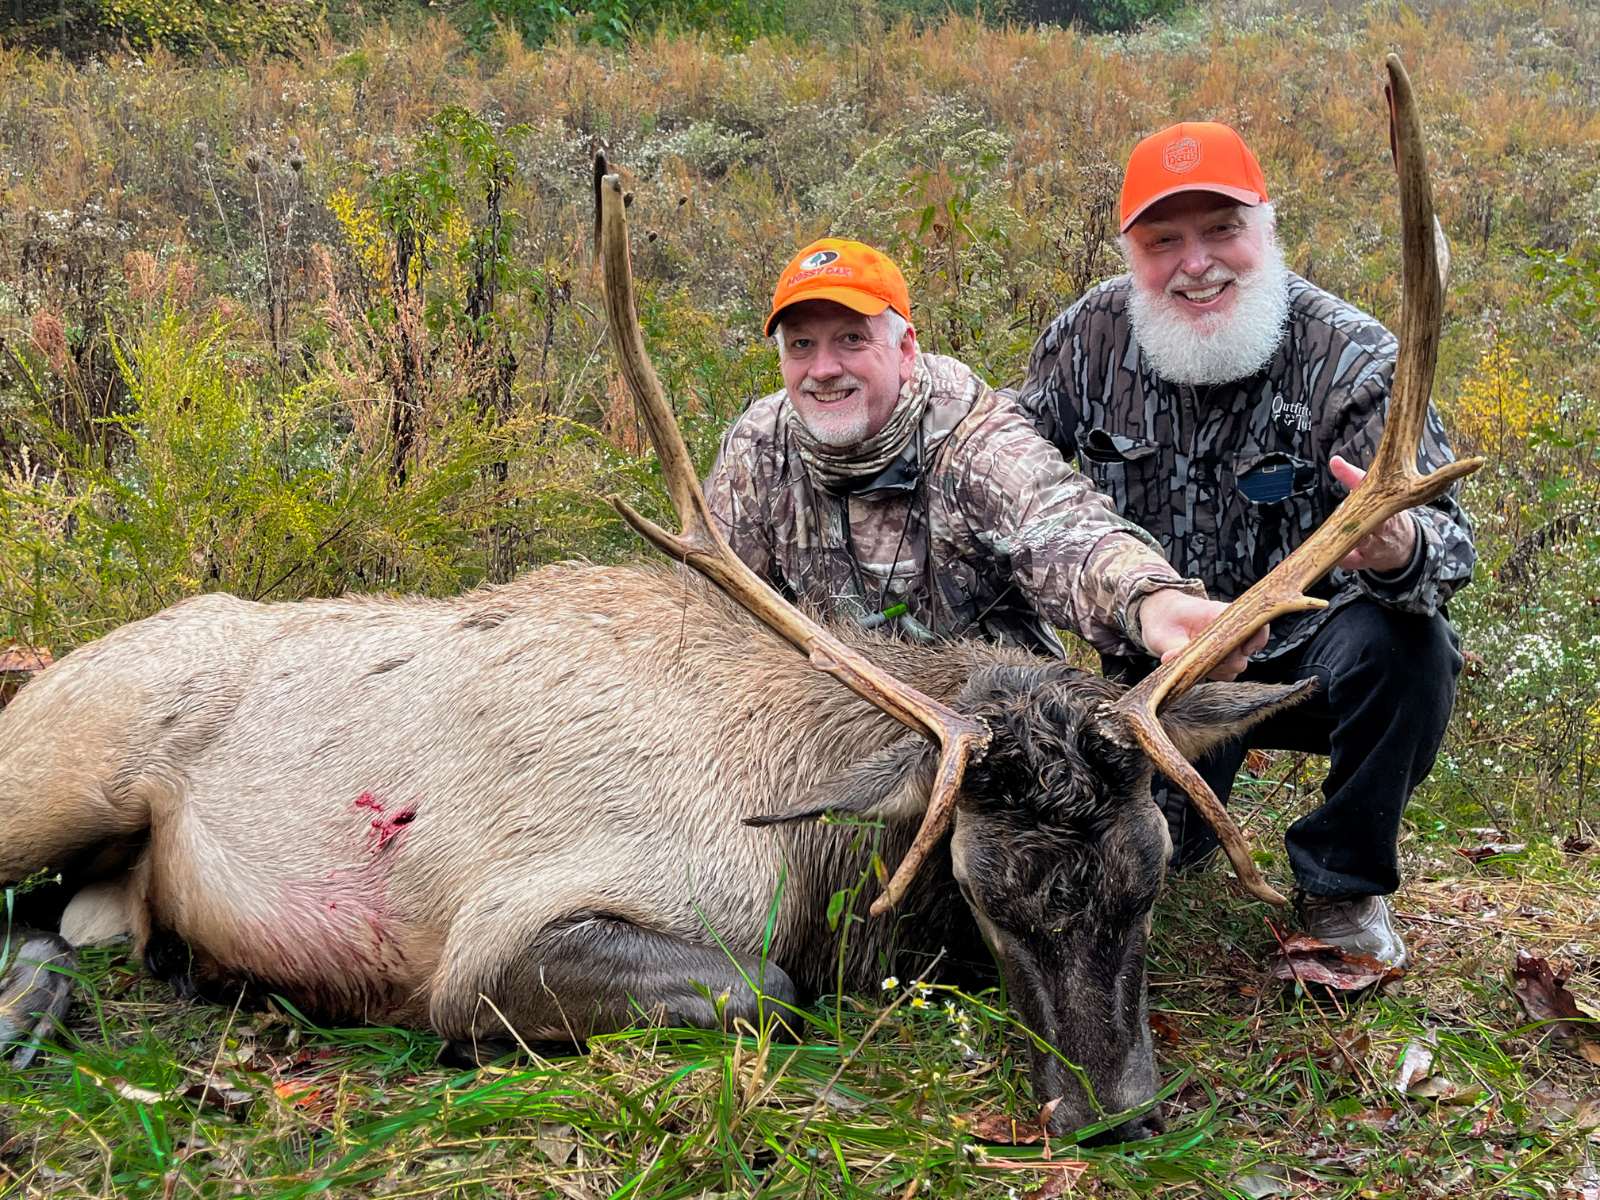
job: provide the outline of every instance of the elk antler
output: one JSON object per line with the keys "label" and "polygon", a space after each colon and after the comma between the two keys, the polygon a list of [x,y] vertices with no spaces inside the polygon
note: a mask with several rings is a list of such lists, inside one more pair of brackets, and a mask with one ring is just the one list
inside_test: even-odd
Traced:
{"label": "elk antler", "polygon": [[1256,897],[1281,905],[1285,899],[1263,879],[1252,860],[1243,835],[1193,766],[1177,752],[1156,717],[1162,701],[1185,692],[1260,628],[1281,614],[1325,607],[1327,602],[1304,594],[1366,536],[1394,514],[1428,502],[1483,464],[1480,457],[1451,463],[1423,477],[1415,463],[1426,420],[1440,333],[1443,287],[1435,244],[1435,220],[1422,134],[1408,77],[1397,55],[1387,57],[1391,139],[1398,176],[1402,218],[1402,304],[1398,352],[1384,433],[1366,478],[1306,541],[1235,601],[1211,625],[1110,708],[1124,720],[1158,769],[1181,786],[1216,832],[1242,884]]}
{"label": "elk antler", "polygon": [[805,655],[816,668],[832,676],[880,710],[939,743],[939,759],[927,811],[912,844],[870,911],[879,916],[897,903],[928,854],[948,828],[966,762],[983,751],[990,737],[983,725],[926,696],[886,673],[786,602],[739,559],[711,520],[709,509],[673,413],[647,355],[634,306],[623,190],[618,175],[609,174],[603,153],[595,159],[596,222],[611,339],[625,379],[657,453],[669,495],[683,525],[680,535],[667,532],[616,496],[610,500],[633,529],[667,555],[695,569]]}

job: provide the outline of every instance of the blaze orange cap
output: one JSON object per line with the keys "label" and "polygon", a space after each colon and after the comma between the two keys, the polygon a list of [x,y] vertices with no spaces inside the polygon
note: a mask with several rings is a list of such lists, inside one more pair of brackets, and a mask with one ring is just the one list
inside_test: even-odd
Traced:
{"label": "blaze orange cap", "polygon": [[1121,232],[1125,233],[1146,209],[1169,196],[1188,191],[1213,191],[1250,207],[1268,200],[1264,176],[1258,161],[1239,134],[1227,125],[1211,122],[1184,122],[1168,127],[1141,140],[1130,155],[1121,192]]}
{"label": "blaze orange cap", "polygon": [[910,322],[910,298],[905,280],[893,262],[880,252],[860,242],[823,237],[800,250],[780,275],[763,333],[770,336],[782,309],[796,303],[814,299],[831,300],[870,317],[892,308]]}

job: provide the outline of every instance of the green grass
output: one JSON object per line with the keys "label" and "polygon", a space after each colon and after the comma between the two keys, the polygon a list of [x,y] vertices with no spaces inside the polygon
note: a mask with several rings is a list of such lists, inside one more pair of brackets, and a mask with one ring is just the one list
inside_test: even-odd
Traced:
{"label": "green grass", "polygon": [[[899,988],[817,1005],[801,1045],[734,1032],[640,1029],[596,1040],[583,1057],[522,1057],[469,1073],[435,1066],[436,1038],[390,1028],[322,1029],[284,1011],[244,1012],[179,1002],[114,949],[84,955],[83,994],[57,1051],[23,1075],[0,1071],[0,1194],[118,1196],[537,1196],[616,1197],[967,1195],[1067,1194],[1108,1196],[1577,1197],[1597,1150],[1592,1113],[1574,1122],[1569,1114],[1600,1089],[1600,1074],[1522,1014],[1506,979],[1517,949],[1592,964],[1600,909],[1600,856],[1534,847],[1513,872],[1493,863],[1476,865],[1413,833],[1397,913],[1416,960],[1410,975],[1379,995],[1334,997],[1304,993],[1269,979],[1275,914],[1240,896],[1219,868],[1173,880],[1157,907],[1150,988],[1169,1130],[1149,1142],[1105,1149],[984,1144],[971,1127],[985,1113],[1031,1119],[1024,1034],[1008,1019],[1002,994]],[[1397,1063],[1411,1040],[1436,1040],[1433,1074],[1454,1085],[1449,1102],[1404,1095],[1394,1085]],[[198,1096],[208,1077],[244,1094],[238,1112]]]}

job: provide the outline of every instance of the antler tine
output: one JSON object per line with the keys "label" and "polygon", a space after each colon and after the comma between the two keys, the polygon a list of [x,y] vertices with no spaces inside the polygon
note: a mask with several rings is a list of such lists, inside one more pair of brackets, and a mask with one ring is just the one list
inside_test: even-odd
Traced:
{"label": "antler tine", "polygon": [[1367,535],[1394,514],[1427,502],[1483,464],[1479,457],[1451,463],[1423,477],[1416,466],[1431,390],[1441,324],[1443,288],[1435,247],[1435,220],[1422,134],[1408,77],[1397,56],[1387,58],[1391,132],[1401,196],[1403,301],[1398,354],[1384,432],[1366,479],[1305,542],[1235,601],[1196,638],[1113,705],[1158,769],[1181,786],[1216,832],[1243,886],[1258,898],[1282,905],[1285,899],[1263,879],[1252,860],[1244,836],[1195,769],[1177,751],[1156,718],[1163,701],[1188,690],[1250,636],[1279,615],[1326,606],[1305,593]]}
{"label": "antler tine", "polygon": [[940,755],[929,805],[913,843],[870,910],[878,916],[897,904],[932,848],[948,829],[965,766],[989,743],[986,727],[892,677],[785,601],[738,558],[713,522],[691,458],[646,350],[635,310],[622,187],[619,176],[607,173],[605,157],[597,154],[595,168],[597,219],[605,301],[612,342],[624,377],[658,455],[669,494],[683,526],[680,534],[671,534],[615,496],[610,501],[638,534],[669,556],[697,570],[798,650],[816,667],[903,724],[939,743]]}

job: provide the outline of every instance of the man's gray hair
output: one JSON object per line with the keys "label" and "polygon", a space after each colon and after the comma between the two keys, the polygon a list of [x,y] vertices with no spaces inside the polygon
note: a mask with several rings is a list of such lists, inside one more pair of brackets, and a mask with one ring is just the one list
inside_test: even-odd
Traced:
{"label": "man's gray hair", "polygon": [[[889,342],[897,348],[911,326],[908,320],[892,308],[887,308],[878,316],[884,319],[884,331]],[[777,348],[780,360],[784,359],[784,344],[781,321],[773,329],[772,338]]]}
{"label": "man's gray hair", "polygon": [[[1246,205],[1240,204],[1236,206],[1248,226],[1254,228],[1264,228],[1269,238],[1274,238],[1276,231],[1276,214],[1275,205],[1269,201],[1264,201],[1256,205]],[[1116,241],[1125,261],[1129,259],[1130,235],[1126,232],[1118,235]]]}

